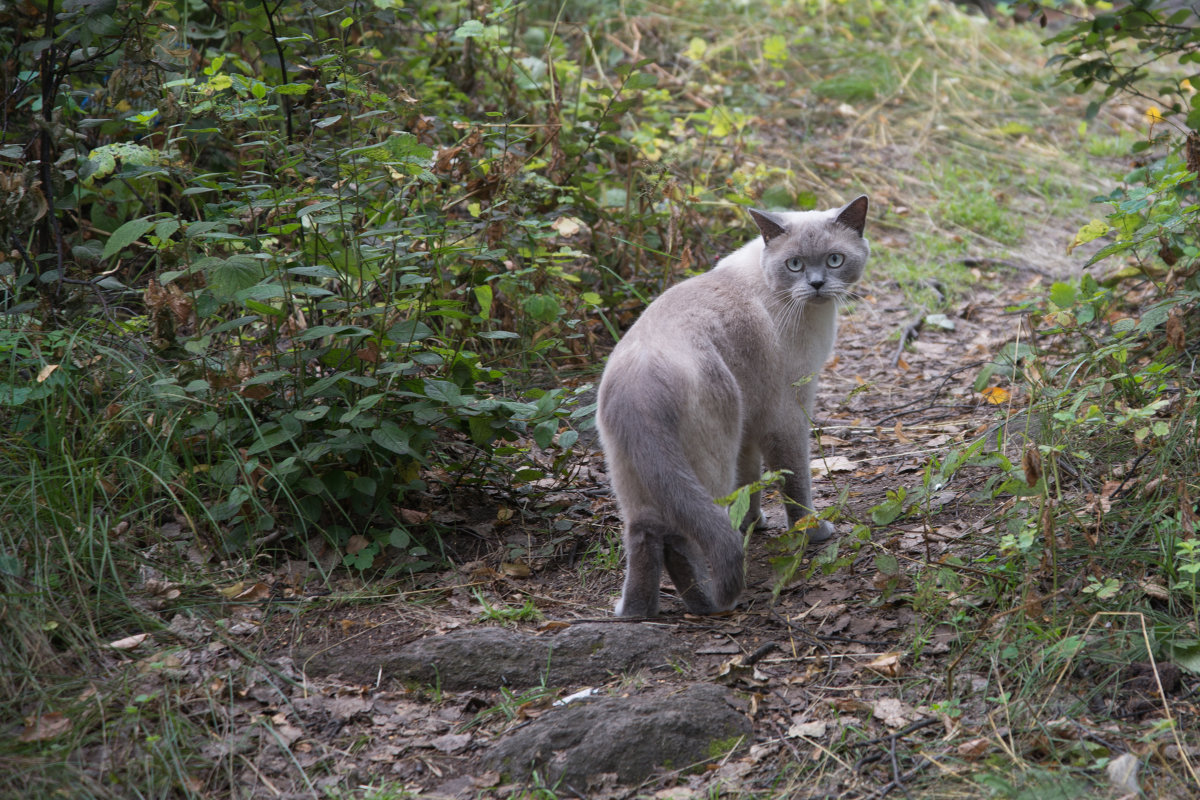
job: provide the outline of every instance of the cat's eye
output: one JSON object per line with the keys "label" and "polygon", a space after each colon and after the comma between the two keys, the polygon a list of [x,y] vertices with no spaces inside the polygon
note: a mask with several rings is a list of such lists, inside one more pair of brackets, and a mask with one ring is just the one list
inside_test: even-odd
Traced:
{"label": "cat's eye", "polygon": [[804,271],[804,262],[798,257],[787,258],[785,265],[791,271],[796,272],[800,272]]}
{"label": "cat's eye", "polygon": [[844,255],[840,253],[831,253],[827,255],[825,263],[830,268],[839,268],[844,262]]}

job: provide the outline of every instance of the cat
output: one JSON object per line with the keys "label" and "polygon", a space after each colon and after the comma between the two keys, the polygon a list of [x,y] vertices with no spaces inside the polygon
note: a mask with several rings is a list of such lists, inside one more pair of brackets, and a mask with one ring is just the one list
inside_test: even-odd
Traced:
{"label": "cat", "polygon": [[[817,374],[831,355],[836,332],[836,308],[862,274],[870,249],[863,236],[869,200],[865,194],[836,210],[769,213],[750,209],[761,236],[719,261],[713,269],[670,288],[648,307],[611,353],[598,390],[597,424],[612,484],[624,522],[626,576],[616,615],[627,617],[657,616],[661,572],[664,565],[689,613],[708,614],[731,610],[744,587],[743,539],[714,500],[760,478],[763,468],[788,471],[782,488],[789,525],[813,513],[808,442]],[[833,526],[823,519],[809,529],[810,541],[823,541],[834,534]],[[760,498],[754,495],[747,521],[761,520]]]}

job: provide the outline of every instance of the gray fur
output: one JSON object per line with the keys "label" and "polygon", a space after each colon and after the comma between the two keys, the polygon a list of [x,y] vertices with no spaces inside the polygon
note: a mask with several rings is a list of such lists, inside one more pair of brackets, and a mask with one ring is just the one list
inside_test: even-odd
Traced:
{"label": "gray fur", "polygon": [[[839,209],[817,212],[751,213],[762,235],[720,261],[714,269],[672,287],[649,306],[612,352],[600,384],[597,420],[611,478],[625,524],[626,577],[617,615],[646,618],[657,614],[661,571],[665,567],[689,612],[706,615],[734,607],[744,583],[742,538],[713,500],[759,478],[763,468],[791,470],[783,485],[789,525],[812,512],[808,436],[818,373],[831,354],[836,332],[836,307],[860,276],[871,249],[862,237],[868,202],[864,195]],[[816,541],[833,535],[833,526],[824,520],[810,535]],[[759,497],[754,497],[748,520],[759,519]],[[837,267],[828,261],[835,252],[843,258]]]}

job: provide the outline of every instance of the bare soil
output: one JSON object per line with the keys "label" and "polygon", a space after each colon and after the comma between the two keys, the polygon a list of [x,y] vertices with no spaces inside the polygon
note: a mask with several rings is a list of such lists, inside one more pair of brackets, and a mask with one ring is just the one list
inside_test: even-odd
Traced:
{"label": "bare soil", "polygon": [[[1011,307],[1045,295],[1057,266],[1010,263],[981,264],[978,290],[952,307],[952,330],[926,323],[909,347],[900,349],[897,334],[917,327],[896,286],[881,280],[863,285],[863,301],[843,316],[836,357],[822,374],[814,490],[822,508],[843,499],[840,554],[853,556],[850,565],[793,582],[774,596],[768,545],[784,515],[776,500],[765,505],[772,528],[751,536],[748,589],[736,612],[704,619],[685,614],[676,599],[665,599],[660,619],[619,623],[610,615],[623,575],[610,548],[621,525],[605,486],[601,453],[583,447],[571,480],[530,494],[432,496],[425,511],[440,528],[452,570],[420,574],[390,598],[348,581],[330,596],[305,596],[306,565],[263,577],[278,600],[231,606],[224,645],[209,644],[202,660],[194,649],[183,669],[189,680],[205,680],[216,662],[236,663],[238,649],[256,650],[272,668],[240,672],[223,713],[244,735],[221,745],[243,747],[245,797],[305,797],[361,786],[402,788],[419,797],[524,797],[540,784],[560,797],[696,797],[711,789],[792,797],[878,798],[928,780],[971,793],[965,778],[1001,743],[1016,750],[1045,746],[1045,736],[1080,736],[1078,730],[1012,730],[994,700],[1005,692],[1004,675],[979,656],[996,622],[1031,608],[990,608],[981,597],[986,573],[974,560],[988,555],[999,500],[975,497],[988,473],[966,469],[929,493],[929,514],[873,525],[869,510],[899,488],[920,486],[927,461],[986,436],[1019,459],[1020,440],[996,432],[1023,404],[1018,389],[997,378],[990,382],[1008,392],[985,395],[972,387],[980,369],[1003,345],[1029,336],[1029,325]],[[695,715],[721,720],[678,739],[706,746],[683,763],[655,750],[680,725],[628,729],[616,723],[655,708],[683,709],[714,693],[724,700]],[[1161,711],[1150,681],[1135,669],[1117,698],[1140,726]],[[1050,719],[1076,699],[1071,676],[1043,701]],[[521,623],[487,619],[488,610],[535,607],[541,618]],[[954,592],[937,585],[931,565],[941,565],[959,581]],[[586,733],[605,753],[571,755]],[[581,720],[568,735],[551,727],[569,716]],[[866,523],[870,541],[854,540],[855,523]],[[1069,606],[1078,584],[1052,598]],[[571,629],[584,648],[563,649]],[[205,638],[179,620],[181,637]],[[582,690],[588,697],[567,704],[555,702]],[[728,727],[730,709],[746,727]]]}

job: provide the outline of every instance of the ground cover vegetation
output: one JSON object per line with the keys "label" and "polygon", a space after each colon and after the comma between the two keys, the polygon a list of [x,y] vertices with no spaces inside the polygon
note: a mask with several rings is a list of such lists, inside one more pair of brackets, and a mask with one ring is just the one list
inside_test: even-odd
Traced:
{"label": "ground cover vegetation", "polygon": [[[844,692],[833,741],[814,744],[799,732],[734,776],[691,777],[693,790],[731,796],[1119,796],[1137,769],[1149,795],[1188,797],[1197,789],[1200,416],[1195,370],[1200,296],[1200,28],[1179,4],[1004,6],[970,17],[947,3],[801,0],[753,4],[446,0],[424,3],[0,2],[0,792],[32,797],[398,797],[418,792],[308,759],[284,719],[293,700],[260,696],[263,675],[280,695],[309,690],[296,674],[279,669],[259,632],[265,607],[327,608],[313,597],[332,592],[340,608],[391,604],[435,612],[453,594],[437,582],[467,558],[488,552],[496,582],[554,570],[580,606],[598,617],[619,581],[619,546],[595,465],[589,386],[607,349],[648,300],[747,235],[743,207],[811,208],[870,193],[875,256],[837,368],[852,376],[874,357],[908,394],[878,380],[827,381],[854,422],[823,439],[872,439],[829,500],[845,537],[812,559],[785,533],[766,542],[774,599],[795,590],[795,577],[860,581],[856,615],[904,609],[916,619],[896,653],[884,654],[871,676],[928,715],[902,719],[890,735],[890,759],[858,758],[853,749],[876,740]],[[543,596],[475,581],[462,624],[531,626],[566,613]],[[467,715],[471,735],[498,735],[559,687],[503,692]],[[942,347],[940,370],[921,374],[940,333],[989,321],[986,352]],[[372,746],[338,727],[306,735],[349,757]],[[566,797],[564,787],[481,783],[479,793]],[[287,769],[265,773],[267,740],[287,754]],[[912,467],[868,472],[902,450]],[[445,703],[441,687],[422,687],[423,703]],[[861,354],[856,342],[876,330],[883,338]],[[282,704],[280,718],[244,708]],[[973,681],[990,685],[986,698],[969,691]]]}

